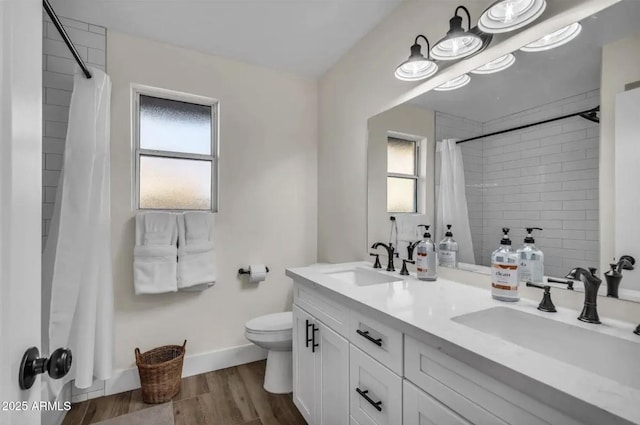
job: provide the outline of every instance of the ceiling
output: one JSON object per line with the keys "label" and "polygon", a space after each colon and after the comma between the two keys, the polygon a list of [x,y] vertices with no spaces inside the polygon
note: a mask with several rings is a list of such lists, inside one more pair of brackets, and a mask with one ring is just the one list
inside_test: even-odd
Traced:
{"label": "ceiling", "polygon": [[122,32],[207,53],[313,78],[321,76],[327,70],[360,39],[393,10],[403,0],[51,0],[52,4],[58,15],[104,26],[111,30]]}
{"label": "ceiling", "polygon": [[595,89],[600,88],[601,58],[602,46],[640,31],[640,0],[625,0],[582,21],[583,30],[579,36],[568,44],[545,52],[535,53],[515,52],[516,62],[513,66],[499,73],[487,75],[470,74],[471,82],[465,87],[449,92],[430,91],[414,99],[410,103],[422,107],[482,122],[488,121]]}

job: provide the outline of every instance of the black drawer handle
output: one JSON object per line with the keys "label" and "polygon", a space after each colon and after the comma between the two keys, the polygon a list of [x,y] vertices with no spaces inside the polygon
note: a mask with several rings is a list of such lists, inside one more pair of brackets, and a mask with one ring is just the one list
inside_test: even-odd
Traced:
{"label": "black drawer handle", "polygon": [[373,338],[369,335],[369,331],[362,331],[359,329],[357,329],[356,332],[371,342],[375,344],[380,347],[382,347],[382,339],[380,338],[377,339]]}
{"label": "black drawer handle", "polygon": [[314,325],[316,324],[313,324],[312,327],[312,352],[315,353],[315,348],[320,346],[318,345],[320,344],[316,343],[316,332],[320,329]]}
{"label": "black drawer handle", "polygon": [[306,321],[306,344],[305,342],[307,349],[309,346],[309,344],[312,340],[313,339],[309,337],[309,328],[314,325],[313,324],[309,322],[308,318]]}
{"label": "black drawer handle", "polygon": [[362,397],[368,402],[375,408],[379,411],[381,412],[382,410],[381,406],[382,402],[383,401],[377,401],[377,402],[373,400],[367,395],[369,391],[367,390],[364,391],[359,388],[356,388],[356,390],[361,397]]}

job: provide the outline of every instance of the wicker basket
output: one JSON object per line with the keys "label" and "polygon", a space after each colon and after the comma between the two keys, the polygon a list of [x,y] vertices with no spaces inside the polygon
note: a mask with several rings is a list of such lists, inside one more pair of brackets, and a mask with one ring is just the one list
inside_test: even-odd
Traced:
{"label": "wicker basket", "polygon": [[153,404],[166,402],[172,399],[181,389],[182,370],[186,344],[186,339],[182,346],[174,345],[169,345],[160,347],[141,353],[138,347],[135,350],[136,362],[138,369],[141,383],[142,397],[144,402]]}

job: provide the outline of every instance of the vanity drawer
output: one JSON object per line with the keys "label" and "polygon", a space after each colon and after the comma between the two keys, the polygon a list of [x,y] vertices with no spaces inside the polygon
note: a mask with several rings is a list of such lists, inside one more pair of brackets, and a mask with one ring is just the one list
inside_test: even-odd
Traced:
{"label": "vanity drawer", "polygon": [[432,340],[433,346],[405,335],[405,374],[406,378],[444,405],[467,419],[477,415],[482,420],[470,422],[477,424],[548,425],[579,425],[580,423],[560,412],[480,372],[476,369],[440,351],[437,340]]}
{"label": "vanity drawer", "polygon": [[350,416],[360,425],[398,425],[402,423],[402,379],[360,350],[354,346],[350,344]]}
{"label": "vanity drawer", "polygon": [[368,316],[352,310],[350,318],[350,328],[349,339],[351,343],[360,348],[372,357],[402,377],[403,372],[403,334],[399,331],[388,326]]}
{"label": "vanity drawer", "polygon": [[302,284],[294,282],[294,303],[298,305],[329,327],[345,338],[348,338],[349,330],[349,311],[343,304],[332,299],[322,294],[317,290]]}
{"label": "vanity drawer", "polygon": [[465,409],[464,413],[460,412],[455,412],[444,405],[406,380],[403,383],[403,425],[421,425],[425,424],[450,425],[505,425],[505,423],[499,419],[478,406],[472,405]]}

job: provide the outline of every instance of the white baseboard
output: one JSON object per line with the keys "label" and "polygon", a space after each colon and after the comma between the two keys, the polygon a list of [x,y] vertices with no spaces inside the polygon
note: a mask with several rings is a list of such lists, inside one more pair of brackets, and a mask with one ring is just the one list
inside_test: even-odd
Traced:
{"label": "white baseboard", "polygon": [[[185,357],[183,367],[183,377],[187,377],[265,359],[267,356],[267,351],[253,344],[239,346],[223,349],[210,352],[197,354]],[[130,368],[115,373],[113,377],[105,382],[105,395],[110,395],[140,388],[140,382],[137,368]]]}

